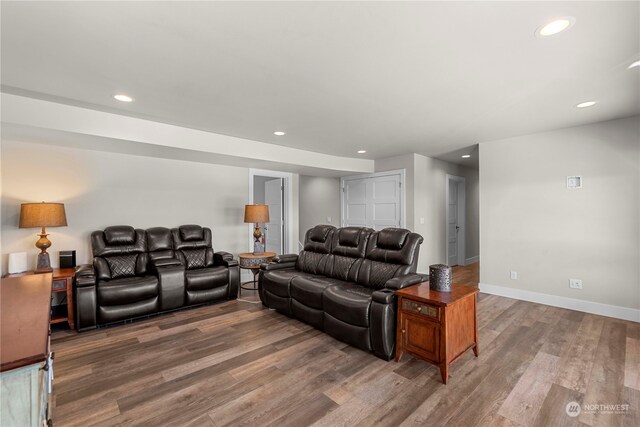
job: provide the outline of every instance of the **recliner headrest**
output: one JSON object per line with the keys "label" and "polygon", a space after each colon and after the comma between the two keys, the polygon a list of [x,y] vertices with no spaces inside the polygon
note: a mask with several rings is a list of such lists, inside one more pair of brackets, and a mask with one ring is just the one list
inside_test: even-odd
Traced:
{"label": "recliner headrest", "polygon": [[328,225],[319,225],[310,229],[306,232],[305,239],[304,250],[319,253],[328,254],[331,248],[331,240],[335,227]]}
{"label": "recliner headrest", "polygon": [[107,256],[129,254],[145,252],[147,247],[146,236],[146,231],[139,229],[134,229],[128,226],[112,226],[102,230],[98,230],[91,233],[91,241],[92,251],[94,256]]}
{"label": "recliner headrest", "polygon": [[204,235],[203,228],[198,225],[184,225],[179,227],[180,235],[183,241],[198,241],[204,239]]}
{"label": "recliner headrest", "polygon": [[331,252],[332,254],[337,255],[355,258],[362,258],[365,256],[365,252],[368,240],[373,230],[365,227],[345,227],[336,230],[334,233],[333,242]]}
{"label": "recliner headrest", "polygon": [[318,225],[309,230],[309,240],[315,242],[322,243],[326,242],[330,232],[334,227],[326,225]]}
{"label": "recliner headrest", "polygon": [[134,228],[130,226],[125,226],[122,225],[118,226],[112,226],[105,228],[104,233],[105,242],[109,245],[131,245],[135,243],[136,234]]}
{"label": "recliner headrest", "polygon": [[340,246],[347,247],[358,247],[359,239],[361,234],[362,228],[358,227],[345,227],[338,230],[338,242]]}
{"label": "recliner headrest", "polygon": [[373,233],[370,237],[366,252],[366,258],[370,260],[394,264],[410,265],[415,264],[419,251],[419,246],[423,241],[423,237],[406,229],[394,228],[388,228]]}
{"label": "recliner headrest", "polygon": [[402,248],[410,231],[405,229],[395,228],[387,228],[380,231],[379,230],[377,246],[382,249],[393,250],[398,250]]}

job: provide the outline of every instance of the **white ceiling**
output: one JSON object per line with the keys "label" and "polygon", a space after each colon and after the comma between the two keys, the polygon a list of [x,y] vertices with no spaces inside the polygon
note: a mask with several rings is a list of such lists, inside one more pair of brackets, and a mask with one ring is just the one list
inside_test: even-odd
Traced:
{"label": "white ceiling", "polygon": [[[640,2],[161,2],[1,2],[1,84],[4,91],[239,137],[340,156],[356,157],[358,149],[367,149],[366,159],[414,152],[437,157],[484,141],[639,114],[640,68],[628,70],[627,65],[640,58]],[[570,15],[577,19],[570,30],[545,39],[534,37],[534,29],[552,18]],[[136,98],[133,104],[120,104],[110,97],[123,91]],[[600,101],[594,108],[576,109],[574,104],[593,99]],[[271,134],[277,129],[288,133],[282,138]]]}

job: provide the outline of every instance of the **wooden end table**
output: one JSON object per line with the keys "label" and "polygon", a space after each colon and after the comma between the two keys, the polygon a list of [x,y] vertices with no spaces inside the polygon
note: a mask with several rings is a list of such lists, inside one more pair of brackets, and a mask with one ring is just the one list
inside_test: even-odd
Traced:
{"label": "wooden end table", "polygon": [[242,289],[247,290],[257,290],[257,274],[259,273],[261,264],[270,262],[277,254],[274,252],[265,252],[261,253],[243,253],[239,254],[239,266],[243,269],[250,269],[253,274],[253,281],[241,282],[239,291],[240,295]]}
{"label": "wooden end table", "polygon": [[[52,272],[53,279],[52,280],[51,290],[52,294],[57,293],[66,293],[66,304],[51,306],[51,314],[50,323],[52,324],[64,322],[68,323],[70,329],[75,330],[74,304],[73,291],[73,280],[75,273],[75,268],[54,268]],[[27,272],[8,275],[6,277],[18,277],[35,274],[33,270]]]}
{"label": "wooden end table", "polygon": [[416,286],[412,286],[401,290],[396,293],[398,297],[398,307],[396,349],[395,361],[399,362],[402,356],[406,352],[440,367],[443,383],[447,384],[449,367],[467,351],[472,348],[476,358],[479,354],[477,328],[477,299],[478,289],[453,283],[451,292],[441,292],[430,290],[428,282],[424,282]]}

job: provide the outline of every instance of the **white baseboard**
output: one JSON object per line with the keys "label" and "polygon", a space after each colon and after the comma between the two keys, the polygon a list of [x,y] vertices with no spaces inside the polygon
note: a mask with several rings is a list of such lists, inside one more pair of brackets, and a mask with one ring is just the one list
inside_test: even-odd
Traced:
{"label": "white baseboard", "polygon": [[599,303],[559,296],[493,285],[480,283],[479,288],[480,292],[495,295],[521,300],[557,307],[610,317],[636,322],[640,322],[640,310],[636,309]]}
{"label": "white baseboard", "polygon": [[476,256],[468,258],[465,261],[465,265],[468,265],[474,263],[479,262],[479,256]]}

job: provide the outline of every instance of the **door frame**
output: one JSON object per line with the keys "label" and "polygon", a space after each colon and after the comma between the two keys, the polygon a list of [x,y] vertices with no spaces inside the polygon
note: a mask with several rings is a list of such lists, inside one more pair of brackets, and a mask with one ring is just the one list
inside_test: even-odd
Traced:
{"label": "door frame", "polygon": [[[293,207],[293,189],[292,187],[293,173],[249,168],[249,204],[254,204],[254,176],[262,176],[278,178],[282,178],[284,187],[283,196],[283,201],[284,205],[283,214],[285,223],[283,239],[283,253],[292,253],[295,247],[293,221],[294,216]],[[253,252],[253,232],[255,225],[247,223],[249,232],[248,244],[249,252]]]}
{"label": "door frame", "polygon": [[341,214],[340,223],[341,227],[344,227],[345,211],[344,201],[345,181],[379,177],[393,175],[400,175],[400,222],[400,228],[406,228],[406,169],[397,169],[388,171],[365,174],[353,175],[340,178],[340,210]]}
{"label": "door frame", "polygon": [[445,201],[445,263],[448,264],[449,258],[448,220],[449,216],[449,188],[451,182],[455,182],[458,187],[457,197],[458,196],[457,210],[458,208],[457,216],[460,229],[459,228],[457,243],[458,247],[457,254],[457,265],[463,266],[466,265],[466,180],[464,177],[446,174]]}

